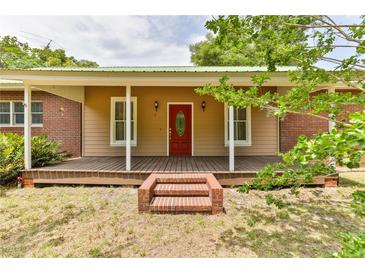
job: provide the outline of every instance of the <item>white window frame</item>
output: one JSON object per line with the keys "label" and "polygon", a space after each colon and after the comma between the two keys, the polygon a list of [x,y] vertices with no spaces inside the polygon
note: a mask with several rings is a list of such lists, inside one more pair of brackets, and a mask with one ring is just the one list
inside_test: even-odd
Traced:
{"label": "white window frame", "polygon": [[[15,124],[14,117],[14,113],[15,115],[14,108],[14,103],[18,103],[19,102],[24,104],[24,101],[18,100],[0,100],[0,102],[3,102],[10,103],[10,124],[0,124],[0,127],[17,128],[25,127],[24,126],[24,124],[16,123]],[[39,123],[35,124],[32,123],[31,127],[43,127],[43,123],[37,124]],[[32,100],[32,103],[38,102],[43,104],[43,101],[36,100]],[[43,120],[44,118],[44,109],[42,113],[43,115]],[[38,111],[37,113],[39,113]]]}
{"label": "white window frame", "polygon": [[[23,121],[24,119],[24,106],[22,102],[18,101],[12,101],[11,104],[12,113],[11,114],[11,121],[14,126],[21,126],[23,125],[24,127],[24,123],[16,123],[16,121],[15,116],[21,114],[19,115],[23,114]],[[23,106],[23,112],[16,112],[15,109],[15,103],[21,103]]]}
{"label": "white window frame", "polygon": [[11,127],[12,123],[12,105],[13,105],[11,101],[0,101],[2,103],[9,103],[10,105],[9,112],[1,112],[1,114],[9,114],[9,124],[0,124],[0,127]]}
{"label": "white window frame", "polygon": [[[238,147],[242,146],[250,146],[252,145],[252,141],[251,134],[252,134],[251,127],[251,106],[246,107],[246,136],[247,140],[236,140],[234,141],[234,145]],[[224,142],[226,147],[229,146],[228,133],[228,106],[225,102],[224,107]],[[235,107],[234,110],[236,109]]]}
{"label": "white window frame", "polygon": [[[32,103],[42,103],[42,112],[35,112],[31,111],[31,114],[33,118],[33,114],[42,114],[42,122],[44,118],[43,102],[39,101],[32,101]],[[35,127],[37,125],[41,125],[44,123],[34,123]]]}
{"label": "white window frame", "polygon": [[[118,102],[124,102],[126,101],[126,97],[111,97],[111,104],[110,131],[110,146],[126,146],[126,141],[116,141],[115,138],[116,127],[115,118],[115,103]],[[132,140],[131,138],[131,146],[137,146],[137,97],[131,97],[131,104],[133,104],[133,127],[134,135]]]}

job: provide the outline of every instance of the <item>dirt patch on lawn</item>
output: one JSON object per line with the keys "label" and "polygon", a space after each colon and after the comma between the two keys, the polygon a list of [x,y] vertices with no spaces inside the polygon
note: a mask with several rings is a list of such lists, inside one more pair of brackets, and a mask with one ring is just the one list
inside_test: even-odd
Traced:
{"label": "dirt patch on lawn", "polygon": [[[350,207],[351,195],[356,187],[346,187],[319,189],[299,189],[299,191],[283,190],[267,192],[252,191],[248,194],[242,194],[233,189],[224,189],[226,214],[214,215],[154,215],[137,213],[137,188],[75,187],[48,187],[46,188],[22,189],[10,190],[0,197],[0,257],[7,257],[311,257],[328,256],[339,249],[340,233],[365,231],[365,222],[353,214]],[[281,209],[265,203],[265,196],[269,193],[285,201],[285,206]]]}

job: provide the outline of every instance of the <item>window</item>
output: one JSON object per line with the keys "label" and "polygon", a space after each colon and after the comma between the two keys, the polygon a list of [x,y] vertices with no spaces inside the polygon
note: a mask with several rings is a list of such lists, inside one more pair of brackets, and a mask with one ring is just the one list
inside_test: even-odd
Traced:
{"label": "window", "polygon": [[24,124],[24,107],[22,102],[14,102],[13,105],[13,124],[16,125],[20,125]]}
{"label": "window", "polygon": [[[14,102],[8,101],[10,102],[0,102],[0,125],[12,127],[19,127],[24,125],[24,107],[23,102],[19,101],[12,101]],[[43,122],[43,102],[32,102],[31,108],[32,116],[32,126],[42,126]]]}
{"label": "window", "polygon": [[183,112],[181,111],[179,111],[176,116],[175,126],[176,128],[176,132],[179,137],[183,136],[185,132],[185,116]]}
{"label": "window", "polygon": [[[234,140],[235,146],[251,146],[251,108],[249,107],[247,108],[234,108]],[[229,115],[229,109],[227,105],[225,105],[225,145],[228,146],[229,142],[229,123],[228,119]]]}
{"label": "window", "polygon": [[[112,97],[111,100],[111,145],[116,146],[125,146],[126,134],[126,114],[125,101],[125,97]],[[131,145],[136,146],[137,142],[136,143],[137,137],[137,97],[131,97]]]}
{"label": "window", "polygon": [[32,114],[32,124],[42,124],[43,122],[43,103],[41,102],[32,102],[31,110]]}
{"label": "window", "polygon": [[11,103],[9,102],[0,102],[0,125],[10,125],[11,109]]}

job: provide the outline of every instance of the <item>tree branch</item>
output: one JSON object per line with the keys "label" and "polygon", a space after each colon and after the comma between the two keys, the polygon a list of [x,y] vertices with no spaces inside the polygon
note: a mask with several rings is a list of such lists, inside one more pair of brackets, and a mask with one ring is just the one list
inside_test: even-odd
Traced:
{"label": "tree branch", "polygon": [[[337,30],[337,31],[343,35],[344,39],[360,44],[362,43],[362,40],[353,38],[354,37],[349,36],[346,32],[341,29],[340,25],[336,25],[338,24],[328,16],[324,16],[331,22],[331,24],[324,20],[320,17],[316,17],[318,20],[327,25],[331,28],[333,28]],[[365,27],[364,25],[360,25],[359,27]]]}
{"label": "tree branch", "polygon": [[[286,23],[284,22],[285,25],[290,26],[304,28],[312,29],[327,28],[334,28],[334,26],[332,25],[306,25],[302,24]],[[348,27],[346,28],[353,27],[365,27],[365,25],[360,25],[354,24],[352,25],[337,25],[335,26],[340,28],[344,27]]]}
{"label": "tree branch", "polygon": [[362,91],[363,92],[365,92],[365,90],[362,86],[354,84],[350,82],[345,80],[344,78],[334,75],[333,75],[336,80],[345,84],[349,86]]}
{"label": "tree branch", "polygon": [[[332,45],[329,47],[336,48],[365,48],[365,46],[357,45]],[[316,46],[309,46],[306,48],[319,48]]]}
{"label": "tree branch", "polygon": [[[328,121],[333,121],[330,118],[325,116],[314,114],[310,112],[301,112],[290,110],[288,110],[287,113],[289,113],[299,115],[306,115],[317,118],[322,119]],[[272,111],[277,110],[279,109],[273,106],[262,106],[262,108]],[[343,125],[345,126],[349,126],[351,125],[342,121],[337,121],[335,122]]]}
{"label": "tree branch", "polygon": [[[342,65],[342,62],[339,60],[334,58],[326,57],[319,57],[318,59],[329,62],[339,65]],[[358,68],[360,68],[357,70],[360,70],[365,69],[365,65],[358,64],[354,64],[350,66],[355,69]]]}

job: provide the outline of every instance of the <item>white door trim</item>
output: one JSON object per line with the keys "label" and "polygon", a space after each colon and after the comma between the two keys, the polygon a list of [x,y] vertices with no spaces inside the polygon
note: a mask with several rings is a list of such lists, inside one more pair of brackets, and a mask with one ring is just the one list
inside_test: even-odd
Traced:
{"label": "white door trim", "polygon": [[194,156],[194,103],[192,102],[167,102],[167,122],[166,133],[167,147],[167,151],[166,155],[169,156],[169,121],[170,123],[169,116],[169,109],[170,105],[191,105],[191,142],[192,146],[191,151],[191,156]]}

